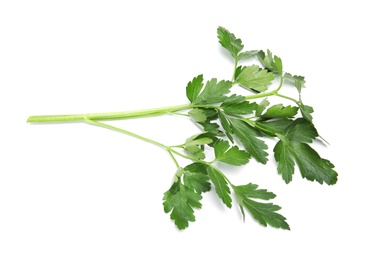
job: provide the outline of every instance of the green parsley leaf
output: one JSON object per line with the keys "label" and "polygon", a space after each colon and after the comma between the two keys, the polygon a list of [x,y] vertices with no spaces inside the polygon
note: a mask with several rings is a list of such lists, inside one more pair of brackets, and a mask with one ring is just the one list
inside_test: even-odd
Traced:
{"label": "green parsley leaf", "polygon": [[218,114],[220,122],[226,134],[226,135],[233,144],[234,140],[232,136],[232,132],[233,133],[229,122],[225,114],[220,111],[218,111]]}
{"label": "green parsley leaf", "polygon": [[279,57],[275,55],[273,60],[272,67],[273,65],[273,69],[272,71],[281,75],[282,75],[283,71],[283,68],[282,61]]}
{"label": "green parsley leaf", "polygon": [[176,181],[178,182],[174,182],[170,189],[164,193],[163,202],[165,214],[171,212],[170,216],[180,230],[187,228],[190,222],[194,222],[195,220],[194,212],[193,208],[201,209],[202,205],[199,200],[203,199],[201,195],[191,190],[180,182],[180,180]]}
{"label": "green parsley leaf", "polygon": [[[246,208],[250,213],[261,225],[265,226],[269,225],[273,227],[278,228],[289,230],[290,228],[287,222],[286,223],[286,218],[276,212],[282,208],[271,203],[263,203],[253,200],[254,199],[268,200],[275,198],[275,194],[264,189],[257,189],[258,185],[250,183],[246,185],[236,186],[232,186],[237,199],[240,206]],[[241,208],[244,218],[244,210]]]}
{"label": "green parsley leaf", "polygon": [[219,125],[217,123],[209,121],[202,123],[199,124],[202,125],[204,131],[212,133],[218,136],[222,136],[223,135],[221,131],[219,129]]}
{"label": "green parsley leaf", "polygon": [[286,136],[290,141],[299,142],[311,143],[314,138],[318,137],[318,133],[316,129],[312,123],[303,118],[297,118],[295,121],[290,124],[286,130],[287,131]]}
{"label": "green parsley leaf", "polygon": [[229,164],[238,166],[243,165],[249,162],[250,156],[250,154],[245,151],[241,150],[236,146],[230,147],[230,145],[228,141],[223,140],[219,140],[215,142],[214,147],[215,156],[217,161],[220,161]]}
{"label": "green parsley leaf", "polygon": [[243,121],[238,119],[232,119],[230,120],[233,133],[238,137],[245,148],[257,161],[261,163],[266,164],[267,160],[267,156],[269,154],[265,151],[268,147],[265,143],[265,142],[257,138],[259,134],[254,128]]}
{"label": "green parsley leaf", "polygon": [[227,180],[225,178],[223,173],[216,168],[212,167],[214,166],[208,166],[207,171],[208,175],[215,187],[216,192],[219,197],[228,208],[232,208],[232,200],[230,194],[231,193],[228,184]]}
{"label": "green parsley leaf", "polygon": [[305,78],[302,76],[296,75],[292,75],[289,73],[285,73],[284,75],[284,79],[288,81],[296,87],[299,93],[301,92],[301,89],[305,87],[305,82],[306,84]]}
{"label": "green parsley leaf", "polygon": [[209,181],[209,178],[207,174],[207,169],[206,171],[207,166],[205,164],[196,162],[186,166],[183,170],[183,177],[184,185],[191,190],[194,191],[199,194],[209,191],[211,189],[211,185]]}
{"label": "green parsley leaf", "polygon": [[218,27],[217,32],[220,44],[226,49],[228,50],[234,59],[237,59],[239,53],[244,47],[241,40],[235,37],[235,35],[231,33],[226,29],[222,27]]}
{"label": "green parsley leaf", "polygon": [[242,71],[244,67],[245,66],[238,66],[235,68],[234,77],[234,82],[235,82],[239,75]]}
{"label": "green parsley leaf", "polygon": [[213,142],[214,141],[210,138],[205,136],[201,133],[194,135],[186,139],[185,145],[200,145],[209,144]]}
{"label": "green parsley leaf", "polygon": [[293,122],[293,120],[286,118],[277,118],[279,119],[275,119],[268,121],[257,121],[255,122],[256,126],[267,134],[271,136],[284,135],[286,134],[287,130],[287,129]]}
{"label": "green parsley leaf", "polygon": [[203,160],[205,158],[204,149],[203,145],[212,143],[213,141],[211,138],[204,136],[203,137],[201,132],[200,134],[194,135],[187,139],[184,145],[184,149],[187,155],[197,159],[199,160]]}
{"label": "green parsley leaf", "polygon": [[250,50],[252,51],[247,51],[241,52],[238,56],[238,60],[242,60],[246,58],[252,57],[258,54],[259,51],[257,50]]}
{"label": "green parsley leaf", "polygon": [[266,99],[263,99],[259,105],[257,107],[255,114],[258,117],[260,117],[265,109],[269,106],[270,102]]}
{"label": "green parsley leaf", "polygon": [[282,104],[278,104],[269,108],[261,117],[270,118],[289,118],[293,117],[297,114],[298,108],[299,107],[288,106],[284,107]]}
{"label": "green parsley leaf", "polygon": [[201,147],[197,145],[186,145],[184,148],[186,154],[191,157],[196,159],[201,160],[205,159],[205,155],[203,147]]}
{"label": "green parsley leaf", "polygon": [[206,122],[207,118],[208,119],[206,115],[202,109],[194,108],[195,109],[191,109],[188,113],[188,114],[194,121],[198,123],[202,123]]}
{"label": "green parsley leaf", "polygon": [[258,53],[258,57],[261,62],[265,68],[269,69],[267,70],[271,70],[274,68],[272,67],[273,57],[272,52],[269,50],[267,50],[267,56],[263,50],[260,50]]}
{"label": "green parsley leaf", "polygon": [[[195,108],[188,112],[188,113],[191,118],[196,122],[203,127],[204,132],[209,132],[216,135],[222,135],[221,131],[219,129],[219,125],[216,123],[211,121],[216,120],[218,116],[218,112],[215,110],[217,109],[205,108]],[[203,119],[206,118],[205,120]]]}
{"label": "green parsley leaf", "polygon": [[245,100],[245,97],[243,96],[238,95],[234,94],[229,97],[222,102],[221,107],[224,111],[226,114],[233,115],[238,115],[251,114],[256,109],[258,105],[255,103],[251,103]]}
{"label": "green parsley leaf", "polygon": [[321,158],[307,143],[311,143],[318,135],[316,128],[310,122],[303,118],[299,118],[289,124],[285,131],[285,135],[281,135],[281,140],[274,146],[274,155],[278,164],[277,169],[286,183],[290,182],[294,173],[294,160],[297,164],[303,177],[311,181],[315,180],[321,183],[325,182],[330,185],[335,183],[337,180],[337,173],[332,169],[333,165],[327,160]]}
{"label": "green parsley leaf", "polygon": [[207,122],[217,119],[218,115],[216,109],[208,108],[192,108],[188,113],[188,114],[194,121],[198,123]]}
{"label": "green parsley leaf", "polygon": [[277,167],[278,173],[281,174],[283,179],[287,184],[292,181],[292,176],[294,173],[294,168],[295,164],[291,154],[291,152],[288,148],[284,143],[285,142],[281,140],[279,141],[278,141],[273,150],[275,159],[278,164]]}
{"label": "green parsley leaf", "polygon": [[305,105],[301,102],[299,106],[301,113],[304,118],[310,122],[312,122],[312,118],[313,120],[311,113],[315,112],[314,111],[312,107],[310,106]]}
{"label": "green parsley leaf", "polygon": [[258,54],[258,56],[263,65],[270,71],[278,74],[282,75],[282,60],[277,56],[273,56],[272,52],[269,50],[267,50],[267,56],[263,51],[259,51]]}
{"label": "green parsley leaf", "polygon": [[297,164],[300,170],[302,177],[307,179],[311,181],[315,180],[321,184],[324,182],[329,185],[334,185],[337,181],[337,176],[338,176],[337,172],[333,170],[334,166],[329,160],[324,159],[320,157],[318,153],[307,144],[298,142],[290,142],[289,148],[291,153]]}
{"label": "green parsley leaf", "polygon": [[214,120],[218,118],[218,114],[216,109],[212,108],[200,108],[201,111],[202,109],[203,114],[208,118],[206,119],[211,121]]}
{"label": "green parsley leaf", "polygon": [[[302,177],[311,181],[315,180],[321,184],[324,182],[330,185],[337,183],[337,172],[333,170],[334,166],[329,160],[321,158],[317,152],[306,143],[294,141],[289,141],[286,137],[282,137],[281,139],[274,148],[274,154],[275,158],[278,163],[278,171],[282,176],[286,183],[290,182],[292,180],[292,176],[294,172],[293,166],[295,161],[299,168]],[[306,137],[302,136],[297,140],[311,141],[309,137],[314,134],[309,134]]]}
{"label": "green parsley leaf", "polygon": [[203,87],[203,75],[198,75],[197,77],[193,78],[193,80],[188,83],[186,89],[186,93],[187,97],[190,101],[192,103],[194,102],[201,91]]}
{"label": "green parsley leaf", "polygon": [[237,77],[235,82],[248,89],[248,90],[252,90],[256,92],[262,92],[268,89],[267,86],[271,84],[275,76],[274,74],[264,69],[262,69],[257,65],[252,65],[250,66],[245,66]]}
{"label": "green parsley leaf", "polygon": [[265,189],[258,189],[258,185],[251,183],[248,184],[240,186],[235,186],[234,191],[240,191],[238,192],[242,194],[245,193],[246,198],[252,198],[257,199],[268,200],[273,199],[277,196],[274,193],[270,192]]}
{"label": "green parsley leaf", "polygon": [[231,81],[225,81],[223,80],[219,82],[214,78],[207,82],[203,90],[202,91],[192,103],[195,104],[212,104],[219,103],[225,100],[226,97],[225,94],[229,93],[232,86],[232,85]]}

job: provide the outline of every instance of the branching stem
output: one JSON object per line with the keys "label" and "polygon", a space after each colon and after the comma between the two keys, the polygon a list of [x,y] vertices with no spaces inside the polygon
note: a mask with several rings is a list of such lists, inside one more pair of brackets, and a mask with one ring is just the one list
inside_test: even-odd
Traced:
{"label": "branching stem", "polygon": [[119,132],[138,139],[144,141],[162,148],[166,150],[167,151],[177,167],[179,167],[179,165],[174,155],[175,154],[186,159],[194,161],[198,161],[198,160],[192,157],[190,157],[179,152],[175,150],[174,150],[172,146],[167,146],[161,143],[151,139],[142,136],[134,133],[114,126],[89,119],[85,117],[83,122],[93,125]]}

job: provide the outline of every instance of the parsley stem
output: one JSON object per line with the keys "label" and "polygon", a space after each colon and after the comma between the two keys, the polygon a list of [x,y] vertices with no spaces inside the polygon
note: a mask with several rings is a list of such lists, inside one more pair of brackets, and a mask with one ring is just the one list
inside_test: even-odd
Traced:
{"label": "parsley stem", "polygon": [[173,153],[178,155],[182,157],[183,158],[194,161],[195,162],[204,162],[202,161],[201,161],[195,158],[191,157],[190,157],[179,152],[169,147],[166,148]]}
{"label": "parsley stem", "polygon": [[300,105],[300,102],[295,99],[278,93],[277,92],[276,96],[284,98],[290,100],[294,102],[298,105]]}
{"label": "parsley stem", "polygon": [[129,119],[146,117],[157,116],[161,115],[175,112],[191,108],[193,106],[190,104],[186,104],[182,105],[166,107],[151,109],[120,112],[95,113],[83,114],[56,115],[40,115],[32,116],[28,118],[27,122],[34,123],[45,123],[68,122],[83,122],[86,118],[90,120],[110,120]]}
{"label": "parsley stem", "polygon": [[141,140],[155,145],[165,149],[169,151],[168,147],[163,144],[145,137],[139,135],[134,133],[117,127],[103,123],[89,119],[90,118],[85,117],[83,121],[89,124],[101,127],[115,131],[122,133]]}
{"label": "parsley stem", "polygon": [[283,84],[283,76],[281,73],[280,78],[280,83],[277,89],[276,90],[277,94],[278,92],[281,88]]}
{"label": "parsley stem", "polygon": [[171,150],[169,149],[167,149],[167,151],[175,164],[178,169],[180,167],[178,163]]}
{"label": "parsley stem", "polygon": [[275,95],[277,94],[277,90],[275,90],[268,92],[264,92],[252,95],[245,96],[246,101],[247,100],[261,98]]}
{"label": "parsley stem", "polygon": [[187,114],[175,112],[171,112],[168,114],[174,115],[186,117],[189,117],[189,115]]}
{"label": "parsley stem", "polygon": [[155,145],[164,149],[167,151],[177,167],[179,167],[179,165],[174,155],[175,154],[187,159],[194,161],[199,161],[194,158],[185,155],[179,152],[178,152],[171,147],[165,145],[159,142],[153,140],[134,133],[114,126],[99,122],[85,117],[83,122],[93,125],[119,132],[127,135]]}
{"label": "parsley stem", "polygon": [[293,101],[294,102],[298,105],[301,103],[295,99],[288,96],[284,95],[278,93],[278,89],[268,92],[259,93],[259,94],[245,96],[246,100],[261,98],[272,96],[276,96]]}

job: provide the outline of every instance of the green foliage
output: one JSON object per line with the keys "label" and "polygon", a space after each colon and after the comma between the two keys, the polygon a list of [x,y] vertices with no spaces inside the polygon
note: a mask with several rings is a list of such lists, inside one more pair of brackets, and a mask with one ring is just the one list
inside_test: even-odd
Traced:
{"label": "green foliage", "polygon": [[185,151],[187,155],[198,160],[201,160],[205,158],[204,147],[205,144],[209,144],[213,142],[213,139],[204,135],[205,134],[197,134],[188,138],[183,146]]}
{"label": "green foliage", "polygon": [[335,184],[337,181],[337,173],[333,170],[334,166],[330,161],[325,159],[321,158],[317,152],[313,149],[308,144],[299,142],[290,142],[288,147],[300,170],[302,177],[303,177],[311,181],[315,180],[321,184],[324,182],[329,185]]}
{"label": "green foliage", "polygon": [[191,102],[194,102],[201,91],[201,90],[203,87],[203,75],[200,75],[196,77],[191,81],[187,84],[186,90],[186,94],[188,98]]}
{"label": "green foliage", "polygon": [[282,208],[271,203],[265,203],[259,202],[253,199],[269,200],[275,198],[276,195],[264,189],[257,189],[258,185],[250,183],[246,185],[237,186],[233,186],[234,191],[241,209],[244,218],[245,216],[243,207],[248,210],[255,220],[256,219],[261,225],[265,226],[269,225],[276,228],[280,228],[289,230],[290,228],[284,217],[276,212]]}
{"label": "green foliage", "polygon": [[233,132],[240,140],[242,144],[245,148],[257,161],[266,165],[268,153],[265,151],[268,147],[263,140],[259,139],[258,137],[260,133],[257,129],[253,127],[246,122],[239,119],[231,119],[230,121]]}
{"label": "green foliage", "polygon": [[231,56],[235,59],[237,59],[238,56],[240,51],[244,48],[244,44],[243,46],[241,39],[236,38],[234,34],[230,33],[229,31],[222,27],[218,27],[217,32],[220,44],[226,49],[230,52]]}
{"label": "green foliage", "polygon": [[[232,194],[236,199],[237,205],[243,216],[248,213],[263,226],[269,226],[288,230],[289,226],[285,217],[279,214],[280,207],[268,201],[274,199],[277,195],[264,189],[259,189],[257,184],[234,185],[220,168],[226,163],[226,169],[231,166],[242,167],[253,159],[262,164],[266,164],[269,156],[266,140],[273,139],[277,142],[274,146],[273,153],[277,166],[277,171],[286,183],[290,183],[294,175],[299,173],[305,179],[323,184],[334,185],[337,181],[338,175],[330,161],[321,157],[315,150],[314,140],[320,137],[313,123],[313,107],[304,104],[300,94],[305,87],[305,77],[284,72],[283,61],[270,51],[254,50],[245,50],[241,39],[222,27],[218,27],[217,34],[220,44],[233,58],[233,72],[231,79],[221,80],[214,78],[204,81],[203,75],[196,76],[186,85],[186,96],[190,103],[183,105],[126,112],[91,114],[32,116],[27,122],[82,122],[119,132],[158,146],[166,151],[177,168],[171,187],[164,193],[163,200],[164,211],[169,214],[178,229],[186,229],[195,219],[195,210],[201,209],[204,193],[213,189],[221,202],[229,208],[233,208]],[[141,118],[166,114],[184,116],[198,126],[200,132],[186,139],[182,144],[169,146],[131,132],[100,122],[106,120]],[[283,82],[297,89],[296,97],[284,95]],[[177,157],[189,161],[187,166],[181,167]],[[272,96],[283,101],[270,106]],[[250,65],[238,64],[246,59],[255,61]],[[235,89],[242,92],[249,92],[248,95],[237,93]]]}
{"label": "green foliage", "polygon": [[188,226],[188,222],[194,222],[195,220],[194,212],[194,208],[200,209],[202,205],[200,202],[202,196],[196,192],[193,191],[183,184],[178,180],[177,182],[173,183],[172,187],[168,191],[164,193],[164,211],[167,213],[171,212],[171,218],[179,229],[184,229]]}
{"label": "green foliage", "polygon": [[295,168],[295,164],[290,151],[287,147],[289,147],[284,143],[285,142],[281,140],[279,141],[278,141],[274,148],[274,155],[276,162],[277,160],[278,166],[277,164],[278,173],[282,175],[283,180],[287,183],[288,183],[292,180],[292,176],[294,173]]}
{"label": "green foliage", "polygon": [[228,141],[223,140],[219,140],[215,142],[214,146],[214,150],[216,161],[220,161],[229,164],[238,166],[243,165],[248,163],[250,158],[250,154],[244,150],[240,150],[237,146],[230,147],[230,145]]}
{"label": "green foliage", "polygon": [[232,200],[230,194],[230,188],[227,180],[225,176],[221,171],[216,168],[212,166],[207,167],[207,172],[210,179],[214,185],[217,194],[222,201],[228,208],[232,208]]}
{"label": "green foliage", "polygon": [[[227,96],[224,95],[229,93],[232,86],[232,82],[223,80],[217,83],[217,79],[213,78],[213,79],[209,80],[206,84],[202,91],[194,98],[193,99],[192,104],[197,104],[195,105],[202,104],[215,104],[224,101],[226,97]],[[201,85],[195,84],[196,85],[191,84],[194,87],[201,89]],[[197,89],[194,89],[190,92],[197,93]],[[187,89],[189,85],[190,84],[188,84]]]}
{"label": "green foliage", "polygon": [[299,93],[301,92],[302,88],[306,87],[305,86],[305,79],[303,76],[293,75],[289,74],[291,73],[285,73],[283,76],[285,80],[289,81],[291,84],[295,86]]}
{"label": "green foliage", "polygon": [[200,194],[204,192],[209,191],[211,188],[211,183],[209,182],[209,178],[206,171],[207,167],[205,164],[201,163],[192,163],[184,168],[183,175],[184,184],[190,189]]}
{"label": "green foliage", "polygon": [[277,104],[267,109],[269,110],[267,110],[265,113],[261,115],[261,117],[270,118],[289,118],[293,117],[297,114],[298,108],[298,107],[291,106],[287,106],[285,107],[281,104]]}
{"label": "green foliage", "polygon": [[273,56],[271,51],[269,50],[267,50],[267,54],[266,55],[263,51],[259,51],[258,54],[258,56],[261,62],[265,68],[274,73],[283,75],[282,74],[283,70],[282,65],[282,60],[277,56]]}
{"label": "green foliage", "polygon": [[249,90],[251,90],[257,92],[262,92],[268,90],[267,86],[271,84],[275,77],[276,76],[272,73],[266,70],[261,68],[257,65],[253,65],[249,66],[246,66],[242,68],[241,68],[240,72],[236,78],[235,84],[239,84]]}
{"label": "green foliage", "polygon": [[246,100],[244,96],[242,96],[234,94],[229,97],[223,101],[220,107],[221,107],[226,114],[231,115],[240,115],[251,114],[256,109],[258,105],[255,103],[251,103],[247,101]]}

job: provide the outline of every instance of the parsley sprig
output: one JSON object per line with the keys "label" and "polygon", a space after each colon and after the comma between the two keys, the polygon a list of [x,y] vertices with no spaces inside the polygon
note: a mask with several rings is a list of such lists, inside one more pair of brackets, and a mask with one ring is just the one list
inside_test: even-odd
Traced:
{"label": "parsley sprig", "polygon": [[[34,123],[55,122],[82,122],[122,133],[152,144],[166,150],[177,168],[171,187],[164,193],[163,200],[164,211],[169,215],[179,229],[186,229],[195,219],[194,211],[201,208],[202,195],[213,188],[224,205],[231,209],[234,198],[243,216],[248,213],[262,225],[285,229],[290,229],[285,217],[278,213],[281,207],[270,202],[276,195],[251,183],[243,185],[233,184],[219,168],[217,162],[238,166],[246,165],[251,159],[266,165],[268,159],[268,147],[262,137],[272,138],[278,141],[273,150],[278,172],[286,183],[291,182],[296,165],[302,177],[308,180],[331,185],[337,183],[337,173],[329,160],[322,158],[310,145],[317,138],[321,138],[312,121],[313,108],[303,103],[301,93],[305,86],[304,76],[294,75],[283,71],[282,60],[270,51],[245,50],[242,41],[222,26],[217,28],[219,43],[232,55],[234,66],[231,80],[219,80],[215,78],[205,81],[203,75],[196,76],[186,85],[186,93],[189,103],[182,105],[134,111],[107,113],[29,116],[28,122]],[[101,121],[152,117],[167,114],[176,114],[188,116],[200,127],[201,131],[195,135],[188,137],[183,144],[169,146],[120,128],[107,124]],[[298,97],[292,97],[284,94],[282,88],[285,82],[297,89]],[[233,87],[243,88],[251,94],[244,96],[233,93]],[[292,104],[286,105],[281,103],[270,105],[269,101],[274,96]],[[177,156],[189,160],[189,165],[182,166],[178,163]],[[256,57],[259,64],[245,65],[238,65]],[[205,158],[211,151],[215,158],[209,161]],[[279,83],[273,90],[269,90],[277,78]]]}

